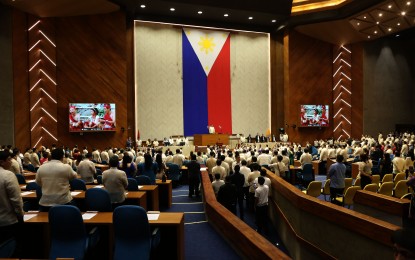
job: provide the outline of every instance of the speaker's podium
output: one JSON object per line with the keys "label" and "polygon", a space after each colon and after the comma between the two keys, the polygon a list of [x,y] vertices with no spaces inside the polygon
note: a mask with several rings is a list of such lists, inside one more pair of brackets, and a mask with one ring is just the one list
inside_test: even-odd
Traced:
{"label": "speaker's podium", "polygon": [[229,143],[229,135],[227,134],[194,134],[194,145],[198,146],[215,145],[228,145]]}

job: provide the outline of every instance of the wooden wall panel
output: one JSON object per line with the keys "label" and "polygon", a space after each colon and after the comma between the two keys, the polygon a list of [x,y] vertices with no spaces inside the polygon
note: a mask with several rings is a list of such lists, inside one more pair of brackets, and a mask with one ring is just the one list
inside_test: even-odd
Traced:
{"label": "wooden wall panel", "polygon": [[[331,44],[303,35],[292,30],[284,39],[284,67],[285,65],[284,80],[284,108],[285,120],[289,127],[285,127],[289,137],[289,141],[303,143],[317,139],[325,139],[331,137],[333,129],[332,122],[333,115],[332,112],[332,48]],[[330,105],[330,126],[322,128],[314,127],[298,127],[299,123],[300,104],[326,104]]]}
{"label": "wooden wall panel", "polygon": [[[56,18],[56,33],[58,67],[57,71],[58,85],[57,93],[58,99],[58,143],[71,146],[75,145],[102,148],[109,146],[124,146],[128,133],[121,131],[121,127],[127,128],[127,116],[128,112],[127,107],[127,78],[126,21],[124,13],[118,12],[113,14],[63,18]],[[91,133],[69,133],[68,106],[71,102],[88,103],[116,103],[117,132]]]}
{"label": "wooden wall panel", "polygon": [[360,138],[363,133],[363,44],[352,44],[351,49],[353,54],[352,57],[352,88],[353,92],[351,101],[352,103],[352,138]]}
{"label": "wooden wall panel", "polygon": [[280,133],[279,128],[284,128],[285,124],[284,111],[284,58],[283,35],[274,33],[275,34],[271,34],[270,41],[270,55],[271,63],[270,67],[271,83],[270,81],[271,89],[271,95],[270,99],[271,105],[271,133],[278,137]]}
{"label": "wooden wall panel", "polygon": [[27,70],[28,65],[27,30],[27,17],[25,13],[14,10],[13,13],[13,75],[14,97],[14,130],[15,146],[19,148],[23,151],[31,146],[30,137],[31,139],[30,128],[30,116],[29,112],[30,108],[29,85],[29,80]]}

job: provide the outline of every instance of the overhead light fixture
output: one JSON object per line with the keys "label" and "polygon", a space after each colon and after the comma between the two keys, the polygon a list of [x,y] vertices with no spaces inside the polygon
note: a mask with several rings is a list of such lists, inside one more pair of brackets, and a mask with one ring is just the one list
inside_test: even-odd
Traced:
{"label": "overhead light fixture", "polygon": [[378,16],[381,17],[383,16],[383,13],[379,13]]}
{"label": "overhead light fixture", "polygon": [[170,12],[171,10],[172,12],[175,11],[175,8],[170,8]]}
{"label": "overhead light fixture", "polygon": [[198,11],[198,14],[203,14],[203,12],[202,11]]}
{"label": "overhead light fixture", "polygon": [[367,19],[367,17],[365,16],[362,18]]}
{"label": "overhead light fixture", "polygon": [[399,37],[401,35],[398,34],[396,35],[395,36],[395,37]]}
{"label": "overhead light fixture", "polygon": [[377,34],[377,31],[375,29],[374,34]]}
{"label": "overhead light fixture", "polygon": [[388,8],[391,9],[392,7],[392,5],[388,5]]}
{"label": "overhead light fixture", "polygon": [[248,17],[249,20],[252,20],[254,18],[252,17]]}
{"label": "overhead light fixture", "polygon": [[392,31],[392,28],[388,28],[388,31]]}
{"label": "overhead light fixture", "polygon": [[368,36],[369,40],[371,37],[369,34]]}
{"label": "overhead light fixture", "polygon": [[143,4],[139,6],[142,8],[146,8],[146,5]]}
{"label": "overhead light fixture", "polygon": [[410,4],[411,6],[411,2],[409,1],[405,4],[409,6]]}
{"label": "overhead light fixture", "polygon": [[401,13],[402,16],[405,16],[406,14],[405,10],[404,12],[403,10]]}
{"label": "overhead light fixture", "polygon": [[228,17],[229,15],[228,14],[224,14],[224,17]]}
{"label": "overhead light fixture", "polygon": [[397,22],[397,26],[400,26],[402,24],[398,23]]}
{"label": "overhead light fixture", "polygon": [[270,22],[275,23],[276,23],[276,20],[275,19]]}
{"label": "overhead light fixture", "polygon": [[377,21],[376,24],[379,25],[379,21]]}
{"label": "overhead light fixture", "polygon": [[360,26],[360,22],[357,22],[357,26]]}

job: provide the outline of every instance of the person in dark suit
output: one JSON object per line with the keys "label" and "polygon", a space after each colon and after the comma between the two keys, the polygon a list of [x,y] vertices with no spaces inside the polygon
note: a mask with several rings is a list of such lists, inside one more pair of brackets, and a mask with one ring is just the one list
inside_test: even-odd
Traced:
{"label": "person in dark suit", "polygon": [[258,132],[257,135],[255,137],[255,142],[258,143],[260,142],[260,137]]}
{"label": "person in dark suit", "polygon": [[252,143],[252,138],[250,134],[249,134],[247,138],[247,143]]}
{"label": "person in dark suit", "polygon": [[187,196],[191,197],[196,194],[196,197],[199,197],[199,193],[200,175],[200,165],[196,160],[196,156],[197,155],[193,154],[191,156],[191,160],[192,161],[187,164],[189,179],[189,195]]}
{"label": "person in dark suit", "polygon": [[237,200],[239,208],[239,215],[242,220],[244,219],[244,212],[243,208],[244,192],[243,187],[245,183],[245,177],[244,175],[240,173],[240,167],[239,165],[235,165],[234,169],[234,173],[230,176],[231,180],[231,183],[234,184],[237,190]]}
{"label": "person in dark suit", "polygon": [[230,176],[226,176],[225,180],[225,184],[221,186],[219,190],[217,199],[219,203],[220,203],[230,211],[234,214],[236,215],[236,210],[237,194],[237,190],[234,184],[231,183],[231,178]]}

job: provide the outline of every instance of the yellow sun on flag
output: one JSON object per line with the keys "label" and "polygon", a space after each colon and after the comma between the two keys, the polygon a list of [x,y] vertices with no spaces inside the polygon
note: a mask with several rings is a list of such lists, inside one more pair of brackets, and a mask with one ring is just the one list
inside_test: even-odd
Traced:
{"label": "yellow sun on flag", "polygon": [[206,35],[205,37],[201,36],[199,43],[198,43],[200,47],[201,51],[203,51],[207,54],[213,51],[214,46],[216,46],[217,45],[213,42],[213,38]]}

